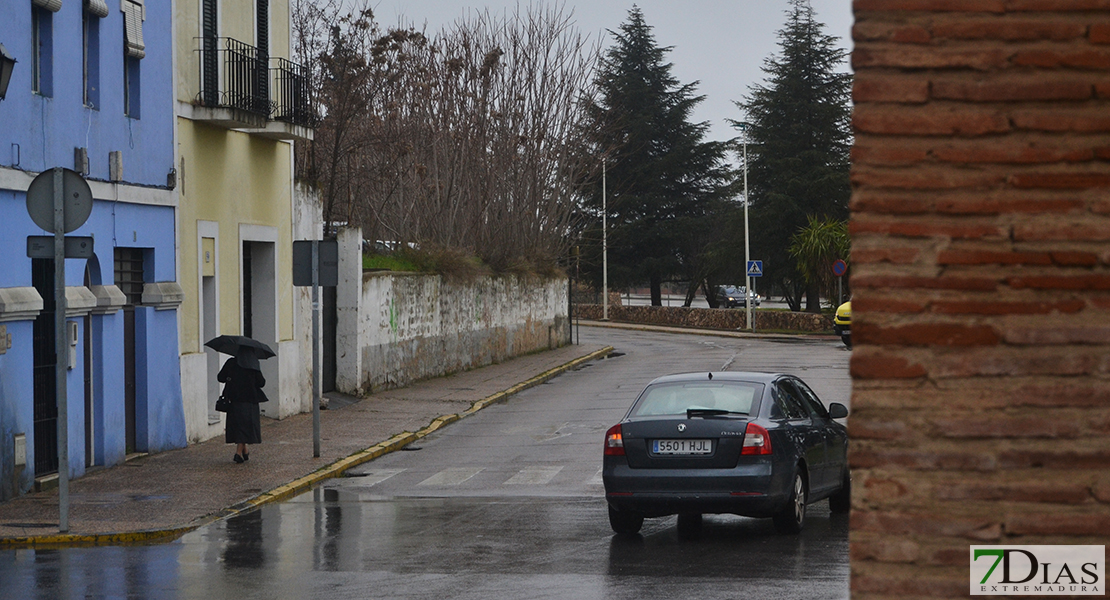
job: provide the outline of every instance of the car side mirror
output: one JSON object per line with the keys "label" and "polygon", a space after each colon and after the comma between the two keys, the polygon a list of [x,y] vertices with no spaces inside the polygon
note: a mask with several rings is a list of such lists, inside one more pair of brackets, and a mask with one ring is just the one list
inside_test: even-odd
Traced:
{"label": "car side mirror", "polygon": [[846,406],[840,403],[833,402],[828,406],[829,417],[833,419],[844,418],[848,416],[848,410]]}

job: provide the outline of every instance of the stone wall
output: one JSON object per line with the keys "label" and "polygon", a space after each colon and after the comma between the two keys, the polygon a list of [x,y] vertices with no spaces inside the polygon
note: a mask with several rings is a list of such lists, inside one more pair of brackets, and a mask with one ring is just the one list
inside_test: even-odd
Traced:
{"label": "stone wall", "polygon": [[[609,309],[610,321],[667,326],[728,330],[746,329],[746,311],[741,309],[716,309],[656,306],[623,306],[610,304]],[[753,315],[757,331],[832,332],[832,322],[829,317],[810,313],[754,310]],[[579,304],[574,307],[574,316],[584,319],[599,320],[603,314],[603,305]]]}
{"label": "stone wall", "polygon": [[970,544],[1104,544],[1110,537],[1110,256],[1110,10],[1105,2],[990,0],[855,0],[853,196],[851,206],[853,321],[851,458],[854,476],[851,524],[851,587],[854,598],[964,597],[968,594]]}
{"label": "stone wall", "polygon": [[340,232],[340,284],[337,290],[337,390],[356,395],[403,386],[414,381],[480,367],[528,353],[559,347],[569,343],[568,280],[513,276],[483,277],[467,282],[455,282],[436,275],[389,272],[361,272],[361,232],[348,230]]}

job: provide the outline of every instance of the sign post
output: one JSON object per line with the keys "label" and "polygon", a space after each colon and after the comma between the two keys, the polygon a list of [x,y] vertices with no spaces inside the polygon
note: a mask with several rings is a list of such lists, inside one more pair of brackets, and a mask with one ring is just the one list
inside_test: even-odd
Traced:
{"label": "sign post", "polygon": [[312,364],[313,380],[312,384],[313,430],[313,456],[318,459],[321,454],[320,407],[322,384],[320,374],[319,323],[320,317],[319,286],[335,287],[338,281],[338,240],[321,240],[314,239],[310,241],[294,241],[293,246],[293,277],[295,286],[312,286]]}
{"label": "sign post", "polygon": [[[42,229],[53,233],[54,286],[55,382],[56,389],[59,510],[59,531],[64,533],[69,531],[69,477],[67,379],[68,353],[66,334],[66,311],[65,262],[67,246],[65,235],[84,224],[92,210],[92,193],[87,183],[76,171],[55,167],[36,176],[29,186],[27,194],[27,210],[33,221]],[[33,239],[28,238],[28,256],[48,258],[45,248],[40,248],[38,256],[32,256]],[[88,253],[92,253],[92,241],[89,237],[87,244]],[[42,236],[32,236],[42,242]]]}
{"label": "sign post", "polygon": [[834,274],[838,279],[838,306],[843,303],[843,295],[842,290],[843,276],[847,270],[847,266],[844,260],[838,259],[832,263],[832,270]]}
{"label": "sign post", "polygon": [[747,260],[746,280],[747,284],[745,292],[746,318],[751,332],[755,331],[751,304],[754,297],[754,293],[752,289],[753,278],[761,277],[763,273],[763,269],[762,260]]}

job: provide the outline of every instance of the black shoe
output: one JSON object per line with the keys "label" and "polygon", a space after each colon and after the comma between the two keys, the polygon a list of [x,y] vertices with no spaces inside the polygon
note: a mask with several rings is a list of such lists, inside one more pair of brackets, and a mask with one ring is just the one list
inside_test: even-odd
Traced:
{"label": "black shoe", "polygon": [[243,460],[244,462],[249,461],[249,454],[244,453],[242,456],[243,456]]}
{"label": "black shoe", "polygon": [[233,459],[235,463],[241,463],[245,462],[246,459],[244,457],[237,453],[238,454],[235,454]]}

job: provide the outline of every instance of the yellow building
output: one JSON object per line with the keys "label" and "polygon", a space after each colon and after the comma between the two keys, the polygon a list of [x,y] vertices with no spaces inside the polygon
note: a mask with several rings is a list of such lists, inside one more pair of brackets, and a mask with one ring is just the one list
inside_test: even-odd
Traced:
{"label": "yellow building", "polygon": [[313,119],[305,70],[290,61],[290,0],[176,0],[174,8],[177,151],[176,162],[180,199],[177,217],[178,277],[186,297],[180,309],[181,382],[188,438],[192,443],[222,434],[221,414],[213,409],[220,387],[214,378],[225,357],[203,346],[204,342],[220,334],[247,335],[269,344],[279,356],[262,362],[269,402],[262,405],[263,415],[279,418],[304,410],[310,389],[298,316],[304,307],[293,287],[291,271],[292,240],[310,236],[314,224],[297,223],[296,214],[306,214],[293,181],[293,140],[311,140]]}

